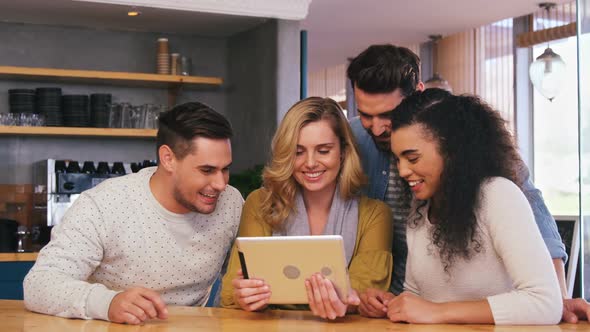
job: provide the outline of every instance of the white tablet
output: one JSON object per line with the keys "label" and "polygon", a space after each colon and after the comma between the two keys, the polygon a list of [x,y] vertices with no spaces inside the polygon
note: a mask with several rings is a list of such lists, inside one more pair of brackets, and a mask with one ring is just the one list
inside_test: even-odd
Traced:
{"label": "white tablet", "polygon": [[272,294],[269,303],[274,304],[307,304],[308,300],[305,285],[305,279],[316,273],[321,273],[333,283],[341,299],[345,299],[348,295],[348,291],[350,286],[342,237],[338,235],[323,235],[319,236],[282,236],[260,237],[239,237],[235,240],[243,273],[245,278],[258,278],[263,279],[270,285]]}

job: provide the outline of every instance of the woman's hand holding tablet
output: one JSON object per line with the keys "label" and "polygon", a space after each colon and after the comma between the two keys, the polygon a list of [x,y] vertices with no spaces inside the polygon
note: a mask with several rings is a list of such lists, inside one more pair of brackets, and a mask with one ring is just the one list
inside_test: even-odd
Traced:
{"label": "woman's hand holding tablet", "polygon": [[323,276],[319,273],[317,273],[305,280],[305,283],[310,309],[314,315],[319,316],[325,319],[335,319],[338,317],[342,317],[353,308],[359,305],[360,301],[359,297],[355,290],[351,289],[349,290],[347,299],[340,299],[331,281]]}
{"label": "woman's hand holding tablet", "polygon": [[265,308],[271,296],[270,286],[263,279],[244,279],[241,268],[237,272],[237,278],[233,279],[232,284],[234,288],[234,299],[244,311],[257,311]]}

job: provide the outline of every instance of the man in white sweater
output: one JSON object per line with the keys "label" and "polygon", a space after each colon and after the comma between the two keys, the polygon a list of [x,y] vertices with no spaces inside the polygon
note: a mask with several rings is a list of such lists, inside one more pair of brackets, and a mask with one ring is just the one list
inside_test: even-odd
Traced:
{"label": "man in white sweater", "polygon": [[29,310],[63,317],[107,320],[120,323],[139,324],[149,319],[167,319],[166,304],[189,305],[201,305],[206,301],[211,286],[221,270],[225,257],[237,233],[243,201],[241,194],[235,188],[228,186],[229,168],[232,161],[230,139],[233,133],[229,122],[221,115],[205,105],[194,102],[180,105],[160,116],[157,140],[158,166],[144,169],[137,173],[108,180],[82,194],[66,213],[61,223],[53,229],[51,241],[40,253],[36,263],[24,280],[24,304]]}

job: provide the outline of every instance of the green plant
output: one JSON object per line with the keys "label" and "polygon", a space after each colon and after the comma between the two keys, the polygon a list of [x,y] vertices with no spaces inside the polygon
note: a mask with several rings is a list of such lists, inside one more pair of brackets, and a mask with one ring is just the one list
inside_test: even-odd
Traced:
{"label": "green plant", "polygon": [[255,168],[245,170],[239,173],[231,173],[230,175],[229,184],[238,189],[244,198],[245,198],[253,191],[261,187],[262,183],[262,178],[261,176],[264,165],[257,165],[253,167]]}

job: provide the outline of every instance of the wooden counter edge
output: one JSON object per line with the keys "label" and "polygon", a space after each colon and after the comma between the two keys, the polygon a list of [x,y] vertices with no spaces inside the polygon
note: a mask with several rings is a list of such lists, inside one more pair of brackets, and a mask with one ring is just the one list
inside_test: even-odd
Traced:
{"label": "wooden counter edge", "polygon": [[38,255],[39,254],[35,252],[33,253],[0,253],[0,262],[21,262],[32,261],[32,262],[36,261]]}

